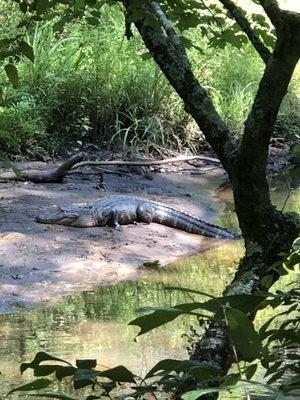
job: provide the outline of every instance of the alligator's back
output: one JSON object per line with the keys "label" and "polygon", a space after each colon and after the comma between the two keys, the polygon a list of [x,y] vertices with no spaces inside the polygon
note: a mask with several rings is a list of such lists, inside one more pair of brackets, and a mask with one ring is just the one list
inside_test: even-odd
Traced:
{"label": "alligator's back", "polygon": [[143,216],[137,212],[140,207],[141,211],[146,210],[151,214],[151,221],[167,226],[189,232],[215,238],[236,239],[239,235],[218,226],[202,221],[201,219],[160,202],[155,201],[139,197],[122,195],[124,196],[115,196],[97,201],[94,205],[94,209],[114,208],[120,217],[119,224],[135,222],[131,219],[144,221]]}

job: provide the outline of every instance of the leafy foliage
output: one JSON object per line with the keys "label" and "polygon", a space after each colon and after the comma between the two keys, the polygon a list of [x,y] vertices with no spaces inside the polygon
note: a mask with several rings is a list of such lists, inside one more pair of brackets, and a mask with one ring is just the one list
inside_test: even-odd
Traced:
{"label": "leafy foliage", "polygon": [[[85,400],[97,399],[104,394],[115,397],[115,391],[120,383],[128,383],[132,389],[122,397],[142,398],[146,393],[155,394],[171,392],[184,384],[185,388],[190,387],[190,391],[184,395],[182,399],[193,400],[204,394],[231,390],[241,388],[257,393],[250,396],[254,399],[286,399],[285,395],[300,388],[299,374],[299,332],[300,290],[292,284],[289,290],[263,293],[259,295],[240,295],[217,297],[207,296],[209,300],[180,304],[170,308],[146,307],[138,310],[142,312],[152,312],[131,322],[132,325],[138,325],[142,330],[140,334],[160,326],[182,314],[201,316],[197,310],[215,313],[215,317],[224,322],[237,356],[236,362],[239,366],[239,373],[232,372],[224,377],[222,371],[205,361],[166,359],[160,361],[149,370],[145,377],[138,377],[122,365],[108,370],[98,370],[96,360],[77,360],[75,365],[40,351],[31,362],[21,364],[21,372],[32,369],[36,377],[54,375],[58,381],[67,380],[73,383],[74,392],[88,386],[93,392]],[[11,390],[8,395],[21,391],[31,390],[40,394],[34,394],[50,398],[78,400],[72,393],[68,394],[58,392],[39,392],[45,387],[50,385],[52,381],[44,378],[39,379]],[[259,328],[254,328],[247,315],[258,309],[263,311],[267,306],[280,311],[269,319]],[[284,264],[288,270],[298,268],[300,259],[299,237],[294,243],[293,247]],[[252,379],[259,364],[265,368],[266,384]],[[203,292],[177,287],[171,287],[166,290],[180,290],[203,296]],[[274,325],[278,316],[284,316],[280,325]],[[248,361],[244,366],[240,365],[239,355]],[[217,387],[208,388],[207,384],[213,379]]]}
{"label": "leafy foliage", "polygon": [[[0,29],[3,38],[0,42],[0,49],[4,67],[0,83],[3,87],[2,104],[6,111],[0,123],[0,138],[4,152],[13,153],[43,159],[41,147],[54,154],[67,146],[81,146],[93,142],[119,147],[133,154],[140,150],[162,155],[166,148],[187,148],[197,152],[198,140],[201,135],[197,127],[185,113],[177,97],[150,60],[143,61],[144,48],[132,27],[135,36],[128,42],[124,40],[124,19],[121,5],[108,8],[104,1],[10,1],[3,4],[4,10],[9,9],[14,16],[12,23],[5,21],[4,28]],[[197,74],[201,75],[201,81],[209,92],[219,111],[234,132],[240,133],[257,88],[262,66],[256,56],[247,44],[248,40],[225,10],[214,2],[191,1],[177,6],[170,1],[164,1],[161,5],[179,33],[184,46],[188,48]],[[26,103],[29,97],[30,101],[29,118],[33,122],[24,128],[13,115],[16,126],[11,127],[6,119],[19,110],[19,102]],[[272,37],[269,24],[262,14],[249,15],[254,27],[262,38]],[[133,21],[140,16],[137,0],[128,20]],[[293,100],[292,106],[286,107],[283,116],[291,114],[297,100]],[[227,44],[231,45],[225,48],[221,57],[216,47],[223,47]],[[153,17],[148,23],[161,27]],[[15,87],[15,91],[7,84],[7,78]],[[248,68],[250,61],[253,68]]]}

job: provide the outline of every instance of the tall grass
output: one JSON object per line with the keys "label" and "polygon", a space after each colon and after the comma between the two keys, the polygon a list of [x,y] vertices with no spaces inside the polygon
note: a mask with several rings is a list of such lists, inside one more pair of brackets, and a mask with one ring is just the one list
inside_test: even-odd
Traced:
{"label": "tall grass", "polygon": [[[73,146],[83,146],[87,143],[97,143],[101,145],[118,147],[125,152],[135,153],[140,152],[161,154],[167,149],[181,149],[185,147],[196,152],[201,133],[196,125],[184,111],[181,101],[152,60],[144,60],[141,56],[146,51],[137,33],[129,42],[124,37],[123,15],[117,10],[106,9],[99,27],[92,27],[79,23],[67,27],[61,35],[53,35],[51,23],[37,23],[34,29],[28,34],[27,41],[34,47],[35,59],[34,64],[23,58],[18,64],[21,82],[17,89],[11,89],[4,74],[0,74],[0,83],[5,86],[0,109],[0,145],[7,152],[34,156],[34,149],[38,149],[37,156],[42,148],[53,154],[61,153]],[[241,51],[229,47],[221,51],[210,48],[205,40],[197,33],[192,33],[192,40],[205,51],[201,55],[195,50],[189,51],[196,75],[212,97],[218,110],[232,129],[238,134],[242,129],[243,122],[251,106],[263,68],[262,64],[254,51],[250,46]],[[284,106],[283,116],[290,112],[290,107]],[[295,107],[293,101],[289,105]]]}

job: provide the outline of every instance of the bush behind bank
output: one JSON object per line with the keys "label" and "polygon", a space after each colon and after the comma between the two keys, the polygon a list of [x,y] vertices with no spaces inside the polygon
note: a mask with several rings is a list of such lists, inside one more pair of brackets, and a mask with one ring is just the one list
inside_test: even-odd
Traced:
{"label": "bush behind bank", "polygon": [[[3,91],[0,107],[0,145],[3,152],[17,156],[21,154],[32,158],[39,157],[44,149],[52,155],[62,153],[64,149],[91,143],[122,148],[126,152],[136,153],[140,150],[160,154],[167,148],[180,149],[184,146],[196,152],[201,132],[183,109],[183,105],[153,61],[147,58],[147,53],[137,33],[129,42],[124,36],[124,23],[120,12],[107,10],[99,25],[94,27],[79,23],[68,26],[62,34],[53,34],[51,24],[37,24],[28,35],[27,40],[35,50],[35,64],[23,58],[18,63],[21,82],[17,89],[11,88],[3,71],[0,76]],[[251,106],[263,68],[262,64],[251,45],[240,51],[229,47],[220,53],[217,49],[210,48],[198,32],[190,32],[190,38],[203,50],[203,54],[193,48],[190,53],[196,74],[213,99],[217,108],[233,131],[240,133],[244,120]],[[296,134],[299,113],[298,82],[295,78],[280,115],[280,133],[287,136]],[[1,28],[9,30],[9,22]]]}

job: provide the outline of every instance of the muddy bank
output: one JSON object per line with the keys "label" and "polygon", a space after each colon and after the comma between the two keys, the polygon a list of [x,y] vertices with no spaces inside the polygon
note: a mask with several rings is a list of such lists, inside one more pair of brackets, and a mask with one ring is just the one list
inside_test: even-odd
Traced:
{"label": "muddy bank", "polygon": [[[158,259],[162,266],[180,257],[208,249],[221,241],[187,233],[155,224],[125,226],[120,232],[108,227],[82,229],[62,226],[36,224],[34,217],[42,210],[53,205],[63,205],[79,202],[93,201],[99,198],[116,194],[133,194],[147,197],[167,203],[196,215],[211,223],[226,205],[214,196],[215,190],[224,180],[224,172],[216,166],[203,167],[200,172],[196,167],[184,164],[176,168],[176,174],[166,168],[163,173],[152,174],[151,181],[148,176],[134,174],[122,176],[110,175],[106,176],[106,191],[98,191],[99,177],[92,175],[66,177],[64,184],[35,184],[28,182],[0,182],[0,212],[0,312],[8,312],[24,307],[31,307],[38,303],[55,300],[60,296],[76,291],[83,291],[102,284],[114,283],[122,280],[134,279],[148,270],[143,266],[143,262]],[[21,169],[32,168],[41,169],[50,168],[47,164],[37,162],[18,164]]]}

